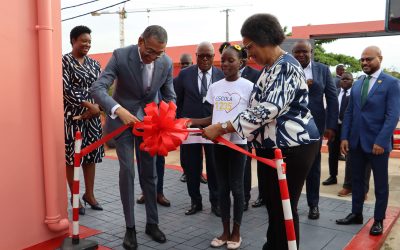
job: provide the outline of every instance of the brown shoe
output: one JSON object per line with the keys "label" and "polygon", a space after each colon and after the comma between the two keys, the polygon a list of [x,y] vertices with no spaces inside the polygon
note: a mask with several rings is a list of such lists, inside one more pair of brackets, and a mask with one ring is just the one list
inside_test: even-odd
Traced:
{"label": "brown shoe", "polygon": [[170,207],[171,205],[169,200],[162,194],[157,194],[157,202],[161,205],[166,207]]}
{"label": "brown shoe", "polygon": [[145,199],[143,194],[141,194],[138,198],[136,202],[138,203],[136,204],[144,204],[145,203]]}
{"label": "brown shoe", "polygon": [[352,190],[344,188],[338,192],[338,196],[343,197],[350,196],[352,194]]}

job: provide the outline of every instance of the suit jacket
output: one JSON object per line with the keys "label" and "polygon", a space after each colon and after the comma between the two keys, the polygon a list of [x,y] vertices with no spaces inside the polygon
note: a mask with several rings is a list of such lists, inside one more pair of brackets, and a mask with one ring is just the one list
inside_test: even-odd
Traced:
{"label": "suit jacket", "polygon": [[[144,115],[144,107],[149,103],[153,102],[159,103],[159,92],[161,93],[163,100],[167,102],[176,100],[176,96],[173,88],[172,65],[172,61],[168,56],[164,55],[154,61],[154,71],[150,91],[146,92],[143,86],[141,66],[137,44],[114,50],[112,56],[105,69],[96,82],[94,82],[90,90],[92,96],[99,105],[103,107],[107,114],[111,114],[111,110],[115,105],[119,104],[133,114],[137,116],[138,119],[142,120]],[[122,125],[122,121],[118,118],[112,119],[107,116],[107,129],[111,131]],[[107,92],[115,79],[117,80],[112,98]]]}
{"label": "suit jacket", "polygon": [[[184,117],[197,118],[204,118],[210,116],[212,113],[212,105],[207,102],[203,103],[203,98],[200,93],[198,85],[198,65],[193,65],[182,70],[181,70],[174,83],[174,86],[177,97],[177,117],[180,118]],[[212,77],[211,82],[213,83],[220,80],[224,78],[223,72],[216,67],[212,66]]]}
{"label": "suit jacket", "polygon": [[[320,134],[323,135],[325,129],[327,128],[336,130],[339,112],[338,108],[337,89],[334,83],[328,66],[317,62],[312,61],[312,66],[313,84],[309,88],[309,102],[308,106],[314,119]],[[326,101],[327,107],[326,111],[324,105],[324,94]]]}
{"label": "suit jacket", "polygon": [[247,66],[246,66],[243,71],[241,75],[241,77],[242,77],[256,84],[260,75],[260,71],[257,70],[251,67]]}
{"label": "suit jacket", "polygon": [[363,152],[372,153],[373,144],[376,144],[384,148],[385,152],[389,152],[392,150],[391,139],[394,130],[399,120],[400,100],[400,81],[392,76],[382,72],[378,77],[368,94],[366,103],[361,107],[361,91],[363,82],[365,77],[362,77],[354,83],[351,91],[349,103],[345,113],[342,128],[341,140],[349,140],[350,149],[355,149],[360,142]]}

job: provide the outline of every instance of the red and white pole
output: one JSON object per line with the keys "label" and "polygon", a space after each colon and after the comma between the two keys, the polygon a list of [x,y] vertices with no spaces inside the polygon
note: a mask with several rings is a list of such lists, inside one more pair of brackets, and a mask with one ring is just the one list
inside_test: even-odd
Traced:
{"label": "red and white pole", "polygon": [[286,165],[283,161],[282,153],[280,149],[276,149],[275,151],[276,167],[278,176],[280,192],[281,196],[282,203],[285,222],[286,233],[288,244],[288,250],[297,250],[296,237],[291,207],[290,199],[287,182],[286,177]]}
{"label": "red and white pole", "polygon": [[79,244],[79,201],[80,197],[79,192],[79,173],[82,155],[81,154],[82,139],[81,134],[78,130],[75,136],[75,142],[74,165],[74,173],[72,193],[73,201],[72,205],[73,209],[72,210],[73,214],[72,231],[72,243],[75,244]]}

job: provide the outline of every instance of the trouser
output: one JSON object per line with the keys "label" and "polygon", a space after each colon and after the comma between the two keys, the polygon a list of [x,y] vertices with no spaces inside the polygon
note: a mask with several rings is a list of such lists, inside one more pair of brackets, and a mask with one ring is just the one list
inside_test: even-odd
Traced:
{"label": "trouser", "polygon": [[214,144],[201,144],[197,143],[195,144],[182,144],[181,147],[182,151],[181,151],[184,156],[185,173],[187,178],[187,186],[189,195],[191,199],[192,204],[202,204],[202,197],[200,193],[200,177],[199,173],[203,167],[203,148],[205,153],[206,163],[206,167],[209,192],[209,199],[212,206],[218,206],[218,189],[215,170]]}
{"label": "trouser", "polygon": [[341,155],[340,151],[340,147],[341,139],[340,141],[341,129],[341,124],[337,124],[337,129],[334,140],[329,141],[328,144],[329,158],[328,156],[329,171],[329,175],[335,178],[338,174],[338,163],[340,155]]}
{"label": "trouser", "polygon": [[[156,158],[156,162],[157,180],[157,194],[163,194],[164,173],[165,171],[165,158],[166,157],[157,155]],[[135,153],[136,155],[138,171],[140,171],[141,166],[140,163],[140,156],[139,151],[140,153],[139,147],[136,147],[135,149]],[[140,185],[142,187],[141,181],[139,179]]]}
{"label": "trouser", "polygon": [[[246,160],[244,172],[244,198],[246,202],[250,202],[249,201],[251,198],[251,189],[252,175],[252,171],[251,166],[252,158],[247,156],[246,155]],[[248,152],[251,153],[252,153],[252,148],[250,147],[248,147]]]}
{"label": "trouser", "polygon": [[[282,149],[284,160],[286,164],[286,175],[291,205],[293,219],[297,242],[297,247],[299,247],[299,241],[300,237],[299,230],[299,219],[297,209],[298,203],[304,183],[317,153],[320,151],[320,143],[316,142],[311,144]],[[257,163],[260,167],[260,175],[265,181],[265,188],[264,192],[265,196],[265,200],[269,218],[266,247],[270,250],[284,250],[288,249],[285,225],[285,222],[279,186],[279,182],[276,169],[265,165],[259,162]],[[263,157],[273,159],[274,157],[274,149],[257,149],[257,155]]]}
{"label": "trouser", "polygon": [[[125,130],[120,136],[116,138],[116,150],[118,157],[120,167],[119,176],[119,181],[120,193],[126,224],[126,226],[131,228],[135,226],[134,210],[135,203],[134,190],[134,179],[135,175],[134,164],[134,148],[139,146],[142,141],[142,137],[135,137],[130,130]],[[146,219],[147,223],[158,224],[158,214],[156,202],[156,187],[157,177],[155,163],[155,157],[150,156],[146,151],[140,151],[139,155],[142,167],[138,172],[143,193],[146,198],[145,206],[146,210]]]}
{"label": "trouser", "polygon": [[[343,188],[345,188],[351,190],[352,190],[352,171],[351,164],[349,158],[350,153],[349,153],[346,159],[345,174]],[[365,193],[368,193],[369,189],[369,183],[371,172],[371,164],[369,163],[367,163],[364,181],[365,185]]]}
{"label": "trouser", "polygon": [[389,151],[381,155],[374,155],[371,153],[365,153],[359,144],[356,149],[350,150],[350,158],[352,173],[352,213],[361,214],[363,210],[365,191],[365,174],[368,162],[370,163],[373,174],[376,200],[375,204],[374,219],[377,220],[384,220],[387,207],[389,194],[388,175],[388,167]]}
{"label": "trouser", "polygon": [[[215,153],[216,171],[218,183],[218,188],[220,207],[222,222],[230,221],[231,200],[230,195],[231,191],[234,200],[233,213],[233,222],[239,225],[241,224],[244,206],[244,190],[243,185],[244,175],[244,171],[246,163],[246,156],[241,153],[222,145],[215,145]],[[246,150],[248,145],[236,145]]]}
{"label": "trouser", "polygon": [[322,144],[322,139],[320,139],[319,144],[319,149],[317,154],[314,160],[306,180],[306,193],[308,206],[311,207],[318,206],[319,200],[320,181],[321,171],[321,152],[320,152]]}

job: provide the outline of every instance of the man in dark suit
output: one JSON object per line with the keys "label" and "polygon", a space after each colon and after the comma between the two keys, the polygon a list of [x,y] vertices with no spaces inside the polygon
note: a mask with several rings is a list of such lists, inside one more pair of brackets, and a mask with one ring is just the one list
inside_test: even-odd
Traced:
{"label": "man in dark suit", "polygon": [[364,177],[367,164],[370,162],[374,177],[375,193],[376,199],[374,215],[374,223],[370,230],[370,235],[381,235],[383,231],[383,222],[387,208],[389,191],[388,182],[388,164],[389,154],[392,149],[391,139],[395,128],[399,120],[400,110],[400,81],[397,79],[383,72],[380,67],[382,59],[381,50],[375,46],[371,46],[364,49],[360,60],[363,72],[367,75],[354,83],[351,91],[349,103],[343,120],[341,139],[341,151],[345,154],[349,153],[349,159],[351,163],[352,175],[352,211],[346,218],[337,220],[337,224],[347,225],[350,224],[363,224],[363,219],[362,212],[363,208],[365,189]]}
{"label": "man in dark suit", "polygon": [[340,81],[339,82],[340,86],[338,90],[339,115],[337,127],[334,139],[329,141],[328,145],[329,153],[329,157],[328,161],[329,165],[329,178],[322,182],[323,185],[331,185],[337,183],[338,165],[339,158],[341,154],[340,151],[340,136],[342,123],[345,111],[347,107],[350,96],[350,92],[353,81],[353,77],[351,73],[347,72],[343,73]]}
{"label": "man in dark suit", "polygon": [[[176,100],[172,79],[172,60],[164,54],[167,41],[167,34],[164,28],[157,25],[153,25],[146,28],[143,34],[139,37],[137,45],[133,45],[115,50],[105,69],[90,90],[92,96],[103,108],[108,115],[107,120],[109,124],[108,128],[112,131],[125,124],[132,124],[144,118],[144,108],[147,104],[158,100],[158,95],[160,91],[165,102]],[[135,204],[134,189],[134,149],[142,142],[142,138],[134,136],[129,128],[116,137],[116,149],[120,166],[119,179],[120,192],[126,224],[126,231],[123,243],[124,249],[137,249],[137,243],[135,225],[134,208]],[[141,166],[139,174],[145,199],[146,215],[146,234],[150,235],[154,241],[162,243],[166,241],[165,235],[158,227],[158,215],[156,199],[157,195],[156,188],[157,176],[155,162],[156,158],[144,151],[139,151]],[[117,78],[117,82],[112,98],[107,92],[111,85]]]}
{"label": "man in dark suit", "polygon": [[[323,64],[311,60],[312,48],[311,44],[306,40],[302,40],[295,43],[292,51],[294,56],[299,62],[303,68],[309,89],[309,102],[308,106],[314,119],[320,133],[321,138],[320,143],[322,147],[323,134],[330,142],[335,136],[335,132],[337,124],[339,109],[338,111],[337,89],[333,82],[329,67]],[[306,184],[307,200],[309,208],[308,219],[319,219],[319,209],[318,205],[319,201],[320,177],[321,173],[321,153],[319,152],[316,157],[306,180]],[[324,106],[324,95],[325,97],[327,109]]]}
{"label": "man in dark suit", "polygon": [[[196,52],[197,64],[184,69],[179,73],[174,85],[177,96],[177,117],[198,118],[203,118],[211,116],[212,110],[212,106],[204,101],[209,87],[213,83],[225,77],[222,71],[213,66],[214,54],[214,48],[212,44],[208,42],[203,42],[198,45]],[[184,156],[183,163],[187,179],[187,186],[189,195],[191,199],[191,208],[184,213],[187,215],[192,215],[202,210],[202,197],[200,193],[200,178],[199,173],[203,167],[203,149],[204,149],[206,160],[206,167],[209,191],[209,196],[212,212],[219,216],[218,191],[215,171],[214,146],[212,142],[206,141],[199,136],[189,136],[189,137],[181,146],[181,157]]]}
{"label": "man in dark suit", "polygon": [[334,83],[338,90],[342,89],[341,88],[340,82],[342,75],[345,71],[344,65],[342,64],[340,64],[336,66],[336,75],[334,79]]}
{"label": "man in dark suit", "polygon": [[[259,77],[260,73],[259,71],[247,65],[247,54],[245,50],[242,50],[243,55],[242,56],[240,72],[240,76],[256,84]],[[248,211],[249,203],[251,196],[250,194],[251,190],[251,182],[252,178],[251,171],[251,166],[252,158],[247,156],[244,177],[244,190],[245,198],[244,211]],[[253,207],[257,207],[261,206],[266,203],[262,200],[261,190],[263,190],[264,179],[258,177],[258,183],[259,195],[257,199],[253,204]],[[252,148],[249,146],[249,152],[252,153]],[[257,169],[257,174],[259,173],[259,169]]]}

